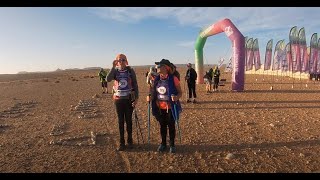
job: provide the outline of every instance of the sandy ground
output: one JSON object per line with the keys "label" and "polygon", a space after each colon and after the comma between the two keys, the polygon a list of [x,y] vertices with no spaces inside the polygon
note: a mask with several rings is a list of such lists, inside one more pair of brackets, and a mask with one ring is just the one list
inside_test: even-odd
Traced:
{"label": "sandy ground", "polygon": [[[135,173],[140,172],[189,172],[193,173],[202,172],[206,173],[253,172],[320,172],[320,84],[312,82],[295,80],[293,89],[293,79],[258,75],[246,75],[245,92],[232,92],[230,86],[231,74],[222,74],[222,78],[227,78],[226,86],[219,87],[220,91],[210,94],[206,94],[204,85],[197,85],[198,104],[186,104],[185,93],[183,97],[183,112],[180,119],[182,142],[177,138],[177,154],[159,153],[156,150],[160,141],[159,126],[153,117],[151,118],[150,147],[147,142],[148,136],[147,105],[145,98],[147,91],[144,74],[148,69],[136,68],[141,97],[137,109],[140,124],[144,139],[144,143],[140,141],[138,146],[135,123],[133,129],[135,148],[122,152],[117,152],[119,137],[116,114],[110,94],[102,94],[99,80],[95,71],[77,71],[20,75],[0,75],[0,172],[104,172],[108,173],[125,172]],[[181,75],[185,75],[185,70],[180,70]],[[183,90],[186,85],[182,82]],[[274,90],[269,90],[272,85]]]}

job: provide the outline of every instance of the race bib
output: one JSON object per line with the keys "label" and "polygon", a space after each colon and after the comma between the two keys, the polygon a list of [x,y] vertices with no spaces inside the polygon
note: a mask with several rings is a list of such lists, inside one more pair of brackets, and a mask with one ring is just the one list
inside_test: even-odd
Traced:
{"label": "race bib", "polygon": [[160,87],[158,87],[157,90],[159,93],[160,94],[165,94],[166,92],[166,88],[162,86]]}
{"label": "race bib", "polygon": [[114,94],[117,96],[128,96],[130,93],[130,91],[118,91]]}
{"label": "race bib", "polygon": [[158,97],[158,99],[165,100],[169,100],[169,99],[167,95],[161,95],[161,93]]}
{"label": "race bib", "polygon": [[123,88],[127,87],[128,83],[127,80],[123,79],[122,78],[119,82],[119,87],[122,88]]}

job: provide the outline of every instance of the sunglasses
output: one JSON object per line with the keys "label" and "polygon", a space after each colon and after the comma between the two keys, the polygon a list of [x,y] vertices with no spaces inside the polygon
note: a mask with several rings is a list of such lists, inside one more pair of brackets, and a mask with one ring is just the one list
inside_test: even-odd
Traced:
{"label": "sunglasses", "polygon": [[156,64],[156,69],[158,69],[166,65],[162,64],[158,64],[157,66]]}
{"label": "sunglasses", "polygon": [[126,59],[120,59],[117,61],[126,61]]}

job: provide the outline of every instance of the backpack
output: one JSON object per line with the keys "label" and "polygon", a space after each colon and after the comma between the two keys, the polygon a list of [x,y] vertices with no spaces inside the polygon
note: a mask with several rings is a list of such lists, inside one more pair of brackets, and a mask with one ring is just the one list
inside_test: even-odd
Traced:
{"label": "backpack", "polygon": [[180,74],[176,69],[173,73],[173,75],[177,77],[180,82]]}
{"label": "backpack", "polygon": [[[152,88],[152,92],[153,100],[151,102],[152,110],[152,114],[155,116],[159,116],[161,114],[157,105],[156,100],[156,86],[160,79],[160,75],[157,75],[154,82],[154,87]],[[177,90],[174,85],[173,74],[172,74],[168,76],[169,86],[168,94],[177,94]],[[179,116],[182,111],[182,109],[180,101],[177,101],[176,106],[177,114],[172,114],[174,118],[178,120],[179,118]],[[170,98],[169,98],[170,99],[169,101],[171,105],[171,107],[174,107],[174,105]]]}
{"label": "backpack", "polygon": [[171,67],[173,71],[173,73],[172,74],[177,77],[180,82],[180,74],[177,70],[175,65],[172,63],[171,62]]}
{"label": "backpack", "polygon": [[214,78],[215,77],[219,77],[220,75],[220,70],[219,69],[215,69],[213,73]]}
{"label": "backpack", "polygon": [[104,81],[105,81],[107,75],[106,71],[102,70],[104,71],[100,71],[99,74],[98,74],[101,82]]}
{"label": "backpack", "polygon": [[205,74],[203,77],[204,78],[210,79],[208,78],[210,78],[210,74],[207,70]]}
{"label": "backpack", "polygon": [[[128,70],[129,77],[131,80],[131,87],[133,88],[132,74],[132,68],[130,66],[126,66],[125,70]],[[115,81],[119,81],[115,79],[114,84],[114,86],[117,82]],[[134,89],[131,90],[134,91]]]}
{"label": "backpack", "polygon": [[210,79],[212,79],[213,75],[213,69],[211,67],[208,72],[209,74]]}

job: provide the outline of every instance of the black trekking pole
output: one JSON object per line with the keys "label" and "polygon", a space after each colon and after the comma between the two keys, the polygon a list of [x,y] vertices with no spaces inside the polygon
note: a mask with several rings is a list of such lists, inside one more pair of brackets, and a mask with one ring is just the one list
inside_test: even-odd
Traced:
{"label": "black trekking pole", "polygon": [[185,96],[186,100],[187,102],[187,98],[186,87],[186,83],[185,85],[186,81],[185,80],[184,85],[184,91],[186,94],[186,98]]}
{"label": "black trekking pole", "polygon": [[148,147],[150,150],[150,119],[151,117],[150,116],[151,102],[150,100],[151,94],[149,94],[148,110]]}
{"label": "black trekking pole", "polygon": [[135,108],[134,110],[134,114],[137,128],[137,132],[138,144],[139,144],[138,130],[139,130],[142,141],[143,145],[144,144],[144,140],[142,131],[140,126],[139,119]]}
{"label": "black trekking pole", "polygon": [[139,131],[136,117],[136,111],[134,108],[133,113],[135,117],[134,120],[135,118],[136,129],[136,133],[137,137],[138,145],[140,145],[139,142],[139,136],[138,129]]}
{"label": "black trekking pole", "polygon": [[176,106],[176,102],[174,100],[173,104],[174,102],[174,113],[173,117],[174,115],[175,124],[177,125],[179,138],[180,143],[181,145],[181,133],[180,129],[179,122],[178,114]]}

